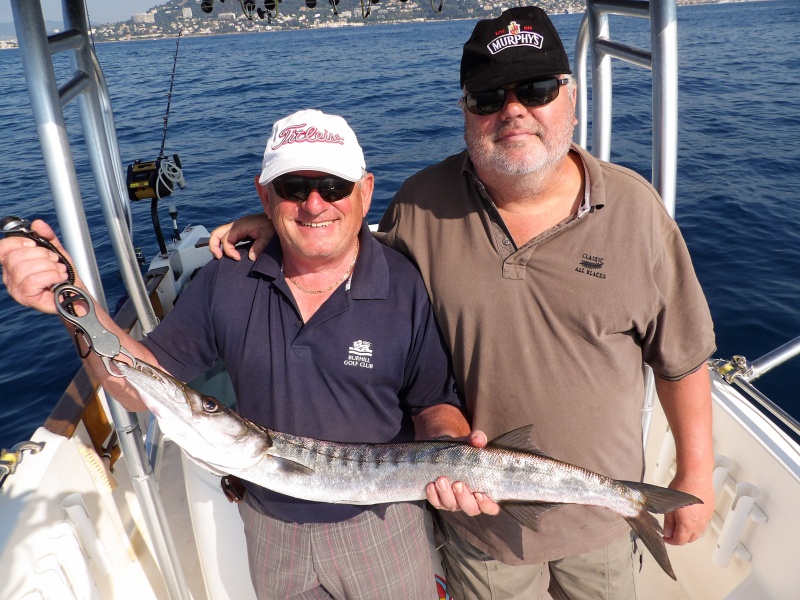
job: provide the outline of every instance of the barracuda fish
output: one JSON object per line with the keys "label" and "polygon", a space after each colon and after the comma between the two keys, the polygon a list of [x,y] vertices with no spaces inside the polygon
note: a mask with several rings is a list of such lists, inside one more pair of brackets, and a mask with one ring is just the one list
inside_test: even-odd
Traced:
{"label": "barracuda fish", "polygon": [[663,513],[701,501],[690,494],[637,482],[619,481],[549,457],[532,443],[532,426],[523,427],[496,438],[481,450],[459,441],[433,441],[377,444],[330,442],[273,431],[245,419],[210,396],[202,395],[159,369],[139,360],[134,366],[115,360],[114,365],[136,390],[158,420],[162,431],[188,454],[215,471],[233,475],[283,494],[312,501],[364,505],[425,499],[425,486],[440,476],[465,483],[471,490],[485,493],[522,525],[538,531],[539,515],[555,506],[568,503],[606,507],[622,516],[643,541],[660,566],[675,580],[665,547],[660,524],[650,512]]}

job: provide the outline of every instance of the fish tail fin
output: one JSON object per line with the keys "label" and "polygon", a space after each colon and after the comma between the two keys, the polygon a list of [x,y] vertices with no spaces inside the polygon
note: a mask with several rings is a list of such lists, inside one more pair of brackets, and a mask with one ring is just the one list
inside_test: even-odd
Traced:
{"label": "fish tail fin", "polygon": [[651,554],[667,575],[676,581],[676,577],[672,568],[662,534],[662,529],[656,518],[651,514],[643,509],[639,514],[633,517],[625,517],[625,519],[633,530],[641,539]]}
{"label": "fish tail fin", "polygon": [[626,520],[634,531],[641,539],[656,561],[669,576],[675,581],[676,577],[670,563],[665,544],[663,540],[662,529],[658,521],[650,512],[666,513],[691,504],[702,503],[701,500],[692,495],[679,491],[639,482],[621,481],[625,485],[638,491],[643,495],[644,499],[643,507],[639,514],[634,517],[626,517]]}
{"label": "fish tail fin", "polygon": [[641,493],[644,497],[644,509],[650,512],[661,513],[667,513],[692,504],[702,504],[702,500],[690,494],[676,490],[640,482],[624,481],[619,482]]}

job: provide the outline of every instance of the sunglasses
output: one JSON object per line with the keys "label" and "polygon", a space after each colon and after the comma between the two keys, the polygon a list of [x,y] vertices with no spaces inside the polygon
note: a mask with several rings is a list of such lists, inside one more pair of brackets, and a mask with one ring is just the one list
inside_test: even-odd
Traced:
{"label": "sunglasses", "polygon": [[[529,80],[518,83],[515,87],[509,87],[508,90],[513,90],[517,99],[525,107],[536,107],[548,104],[558,97],[560,86],[568,84],[568,78],[547,77],[547,78]],[[487,115],[495,113],[501,110],[505,104],[507,93],[507,88],[498,88],[498,89],[474,93],[468,92],[464,97],[467,110],[476,115]]]}
{"label": "sunglasses", "polygon": [[349,197],[352,193],[356,183],[333,175],[328,175],[321,177],[308,177],[299,175],[287,174],[274,178],[271,183],[276,193],[283,199],[303,202],[307,199],[313,190],[316,190],[323,200],[330,202],[334,202]]}

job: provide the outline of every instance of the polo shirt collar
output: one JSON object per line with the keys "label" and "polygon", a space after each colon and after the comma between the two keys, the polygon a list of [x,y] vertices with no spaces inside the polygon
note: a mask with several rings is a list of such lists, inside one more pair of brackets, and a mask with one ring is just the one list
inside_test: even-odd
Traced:
{"label": "polo shirt collar", "polygon": [[[358,235],[360,244],[359,255],[351,278],[349,291],[352,299],[387,299],[389,294],[389,271],[387,262],[381,246],[374,238],[364,219]],[[271,280],[282,279],[282,251],[278,236],[274,235],[263,253],[259,255],[253,265],[251,272],[265,277]]]}

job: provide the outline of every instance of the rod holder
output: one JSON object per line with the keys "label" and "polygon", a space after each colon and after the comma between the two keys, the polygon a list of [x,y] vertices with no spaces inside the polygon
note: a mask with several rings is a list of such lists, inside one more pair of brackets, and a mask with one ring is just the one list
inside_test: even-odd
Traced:
{"label": "rod holder", "polygon": [[722,568],[728,567],[740,543],[741,536],[753,509],[755,501],[760,495],[760,490],[754,485],[744,482],[737,482],[735,495],[729,511],[725,518],[715,547],[711,557],[713,564]]}
{"label": "rod holder", "polygon": [[715,461],[713,475],[713,485],[715,498],[718,502],[723,491],[723,487],[731,471],[735,466],[734,461],[728,457],[723,455],[715,454]]}

